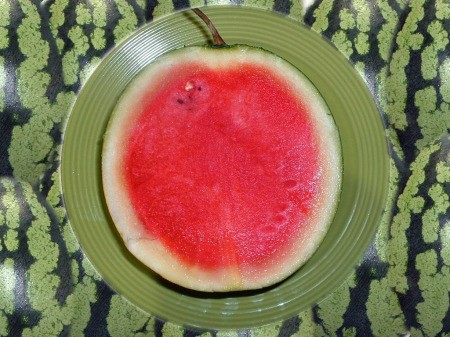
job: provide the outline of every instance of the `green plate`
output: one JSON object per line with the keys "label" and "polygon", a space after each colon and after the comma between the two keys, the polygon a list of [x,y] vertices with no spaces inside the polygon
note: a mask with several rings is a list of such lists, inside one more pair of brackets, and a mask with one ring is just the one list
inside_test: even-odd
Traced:
{"label": "green plate", "polygon": [[309,262],[291,277],[278,285],[258,291],[237,293],[209,294],[186,290],[165,282],[137,261],[125,248],[110,219],[103,195],[100,168],[102,139],[110,114],[123,90],[142,68],[164,52],[187,45],[210,43],[209,33],[192,12],[179,12],[160,19],[142,28],[113,50],[94,71],[81,91],[73,109],[65,131],[62,158],[62,189],[70,223],[85,253],[99,273],[112,288],[136,306],[151,314],[174,323],[195,327],[218,329],[235,329],[259,326],[291,317],[323,299],[345,280],[358,263],[374,236],[384,208],[387,192],[389,173],[389,158],[385,134],[380,115],[370,93],[361,78],[344,56],[318,34],[283,16],[252,8],[219,6],[205,9],[227,42],[253,45],[265,48],[286,59],[302,71],[319,90],[333,114],[341,136],[344,168],[341,198],[335,218],[322,244]]}

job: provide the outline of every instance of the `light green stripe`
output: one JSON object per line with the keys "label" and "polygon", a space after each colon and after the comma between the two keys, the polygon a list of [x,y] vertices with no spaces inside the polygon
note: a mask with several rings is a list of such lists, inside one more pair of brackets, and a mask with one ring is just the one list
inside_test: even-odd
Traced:
{"label": "light green stripe", "polygon": [[118,42],[136,30],[138,22],[136,15],[134,13],[133,7],[125,1],[120,0],[116,1],[116,5],[121,15],[121,17],[117,23],[114,29],[114,35],[116,43]]}
{"label": "light green stripe", "polygon": [[[394,336],[403,335],[407,328],[404,325],[405,318],[397,296],[389,284],[386,278],[379,280],[372,280],[370,284],[369,295],[366,304],[366,308],[367,316],[370,321],[371,331],[374,336]],[[363,333],[369,335],[368,330]]]}
{"label": "light green stripe", "polygon": [[[15,298],[14,291],[16,284],[16,280],[15,263],[14,259],[10,258],[5,258],[0,265],[0,311],[8,314],[12,314],[16,308],[15,305]],[[0,327],[0,333],[2,328]]]}
{"label": "light green stripe", "polygon": [[425,336],[437,336],[443,327],[443,322],[449,307],[449,289],[448,282],[450,275],[450,270],[448,266],[444,266],[439,273],[437,269],[438,261],[438,257],[435,250],[428,250],[416,256],[416,267],[420,274],[418,284],[421,291],[421,296],[423,300],[416,305],[417,315],[417,320]]}
{"label": "light green stripe", "polygon": [[312,29],[320,33],[324,31],[328,28],[329,22],[328,16],[332,8],[334,0],[323,0],[318,7],[314,12],[313,16],[315,17],[315,21],[312,26]]}

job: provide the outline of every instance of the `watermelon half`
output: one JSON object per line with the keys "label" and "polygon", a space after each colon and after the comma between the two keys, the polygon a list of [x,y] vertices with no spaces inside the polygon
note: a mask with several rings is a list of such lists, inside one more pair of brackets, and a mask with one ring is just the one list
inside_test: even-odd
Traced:
{"label": "watermelon half", "polygon": [[229,291],[261,288],[283,280],[294,272],[310,258],[322,240],[332,220],[338,203],[341,181],[341,155],[338,131],[324,101],[309,81],[292,65],[269,52],[252,47],[236,45],[221,48],[187,47],[163,55],[148,66],[129,85],[116,106],[105,133],[102,156],[102,172],[105,198],[113,221],[126,246],[139,260],[166,279],[187,288],[203,291]]}

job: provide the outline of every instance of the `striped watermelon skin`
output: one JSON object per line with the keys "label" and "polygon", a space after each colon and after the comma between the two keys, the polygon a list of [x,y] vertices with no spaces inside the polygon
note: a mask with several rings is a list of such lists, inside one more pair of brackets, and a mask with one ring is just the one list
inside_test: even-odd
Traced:
{"label": "striped watermelon skin", "polygon": [[114,293],[95,271],[84,255],[70,228],[62,201],[59,177],[61,138],[67,116],[79,90],[93,69],[116,43],[154,18],[191,6],[204,5],[196,1],[80,1],[59,0],[35,1],[0,1],[0,275],[5,282],[0,283],[0,336],[218,336],[408,336],[445,336],[450,334],[449,292],[450,288],[450,140],[448,135],[450,123],[450,46],[448,33],[450,29],[450,6],[447,0],[340,1],[336,0],[303,1],[229,1],[233,5],[253,6],[279,12],[304,23],[329,40],[352,62],[365,80],[382,114],[391,152],[391,179],[388,206],[373,243],[347,280],[323,301],[287,320],[248,330],[236,331],[200,330],[173,324],[143,313]]}

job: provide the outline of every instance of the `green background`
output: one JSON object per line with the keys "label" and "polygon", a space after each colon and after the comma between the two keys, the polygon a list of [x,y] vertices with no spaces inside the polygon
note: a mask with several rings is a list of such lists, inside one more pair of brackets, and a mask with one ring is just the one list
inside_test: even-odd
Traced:
{"label": "green background", "polygon": [[450,8],[448,1],[298,1],[207,1],[211,5],[251,6],[279,12],[303,23],[335,45],[363,77],[383,117],[391,153],[389,202],[375,238],[360,261],[339,288],[318,304],[288,319],[247,330],[195,330],[148,316],[113,292],[91,266],[74,236],[61,198],[60,161],[62,138],[68,115],[81,87],[111,48],[152,19],[191,6],[204,6],[204,1],[40,1],[2,0],[0,6],[0,336],[262,336],[445,336],[450,334],[449,292],[450,288],[450,140],[448,135],[450,122]]}

